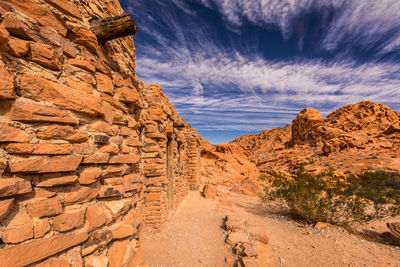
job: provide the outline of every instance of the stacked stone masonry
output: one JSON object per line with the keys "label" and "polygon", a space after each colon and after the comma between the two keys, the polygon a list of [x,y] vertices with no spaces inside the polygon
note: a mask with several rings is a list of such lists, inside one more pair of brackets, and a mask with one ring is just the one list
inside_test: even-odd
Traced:
{"label": "stacked stone masonry", "polygon": [[145,227],[158,228],[178,206],[190,188],[198,188],[199,148],[198,135],[178,114],[157,85],[147,86],[139,81],[135,72],[135,53],[133,37],[129,36],[100,43],[90,29],[89,20],[121,15],[123,11],[117,0],[0,0],[0,246],[0,266],[145,266],[140,246],[140,232]]}

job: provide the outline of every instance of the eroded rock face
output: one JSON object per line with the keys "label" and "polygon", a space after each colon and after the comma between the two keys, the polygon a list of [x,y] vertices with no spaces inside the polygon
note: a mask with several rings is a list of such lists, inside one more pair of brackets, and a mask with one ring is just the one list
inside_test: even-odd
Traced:
{"label": "eroded rock face", "polygon": [[357,173],[370,168],[383,169],[391,171],[398,171],[400,167],[396,159],[399,153],[400,139],[399,114],[386,106],[367,101],[362,102],[345,106],[331,113],[324,119],[315,109],[309,108],[302,110],[291,125],[281,128],[267,130],[257,135],[249,135],[238,138],[233,141],[246,151],[251,161],[257,164],[258,168],[263,169],[267,174],[269,169],[277,169],[286,176],[290,177],[296,168],[301,165],[305,166],[307,170],[315,173],[321,171],[329,166],[335,167],[337,174],[343,176],[345,172],[352,172]]}

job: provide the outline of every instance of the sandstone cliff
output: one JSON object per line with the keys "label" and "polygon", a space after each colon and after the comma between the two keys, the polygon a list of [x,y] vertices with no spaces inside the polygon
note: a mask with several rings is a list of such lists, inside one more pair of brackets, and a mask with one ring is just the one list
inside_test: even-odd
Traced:
{"label": "sandstone cliff", "polygon": [[370,101],[364,101],[359,103],[345,106],[333,112],[324,118],[314,108],[307,108],[300,112],[291,125],[262,132],[256,135],[243,136],[232,141],[240,146],[253,162],[261,169],[270,167],[290,172],[301,164],[306,165],[309,170],[316,171],[331,165],[342,172],[351,171],[357,172],[367,169],[377,169],[400,170],[400,165],[397,157],[400,147],[400,115],[385,105],[377,104]]}

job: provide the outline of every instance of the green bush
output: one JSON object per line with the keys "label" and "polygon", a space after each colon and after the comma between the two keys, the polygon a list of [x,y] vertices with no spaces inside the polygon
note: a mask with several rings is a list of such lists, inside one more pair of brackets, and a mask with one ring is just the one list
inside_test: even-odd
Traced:
{"label": "green bush", "polygon": [[284,177],[277,172],[272,172],[271,186],[266,186],[262,197],[263,201],[272,200],[282,200],[287,206],[291,215],[310,224],[314,224],[318,222],[328,222],[332,224],[346,225],[356,222],[368,221],[382,216],[399,214],[400,200],[400,175],[398,174],[383,172],[367,172],[358,176],[352,175],[345,179],[341,178],[335,177],[333,167],[316,175],[312,174],[306,172],[302,165],[298,170],[294,178]]}

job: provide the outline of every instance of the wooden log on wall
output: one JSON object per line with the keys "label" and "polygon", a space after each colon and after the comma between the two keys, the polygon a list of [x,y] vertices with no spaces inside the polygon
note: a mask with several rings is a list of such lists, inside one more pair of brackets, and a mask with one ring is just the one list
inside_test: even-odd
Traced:
{"label": "wooden log on wall", "polygon": [[133,20],[131,15],[129,13],[125,13],[119,16],[93,20],[90,23],[91,27],[91,31],[96,35],[99,42],[103,42],[114,39],[122,37],[136,34],[138,30]]}

